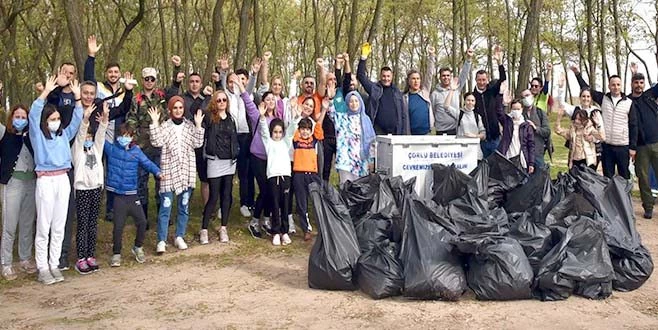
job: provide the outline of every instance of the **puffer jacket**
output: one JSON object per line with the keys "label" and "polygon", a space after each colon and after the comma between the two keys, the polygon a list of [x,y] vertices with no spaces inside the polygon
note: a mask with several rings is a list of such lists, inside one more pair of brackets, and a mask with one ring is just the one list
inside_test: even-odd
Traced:
{"label": "puffer jacket", "polygon": [[138,168],[141,166],[149,172],[159,177],[161,170],[152,162],[146,156],[136,144],[133,142],[127,150],[121,147],[118,143],[112,144],[105,140],[104,148],[104,152],[107,158],[106,189],[120,195],[136,195],[138,183]]}

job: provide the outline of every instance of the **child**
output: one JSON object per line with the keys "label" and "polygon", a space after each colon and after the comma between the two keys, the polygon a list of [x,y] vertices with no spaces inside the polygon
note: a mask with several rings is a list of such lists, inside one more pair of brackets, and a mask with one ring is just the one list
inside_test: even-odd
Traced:
{"label": "child", "polygon": [[204,130],[202,123],[204,116],[200,109],[194,116],[194,123],[184,117],[185,108],[183,97],[175,96],[168,101],[168,108],[171,118],[160,125],[159,123],[160,111],[154,107],[149,111],[152,121],[150,128],[151,142],[154,147],[161,147],[161,163],[163,175],[160,190],[161,207],[159,212],[157,233],[158,239],[156,251],[159,255],[165,252],[169,221],[174,197],[176,196],[178,213],[176,227],[175,246],[180,250],[188,249],[184,238],[189,217],[189,203],[192,191],[196,184],[196,155],[194,149],[202,147],[204,140]]}
{"label": "child", "polygon": [[[333,105],[328,108],[330,118],[335,122],[337,138],[337,143],[336,168],[339,174],[341,187],[347,181],[353,181],[361,177],[369,175],[371,169],[374,164],[375,148],[374,140],[376,135],[370,118],[366,115],[364,102],[358,92],[353,91],[348,93],[345,99],[347,103],[347,108],[341,107],[335,109]],[[329,95],[333,95],[333,89],[330,89]]]}
{"label": "child", "polygon": [[[292,145],[292,137],[295,131],[294,125],[289,125],[287,132],[284,137],[284,122],[278,118],[273,119],[270,123],[268,127],[266,115],[268,111],[265,104],[261,103],[259,106],[260,117],[259,124],[260,133],[265,149],[267,156],[267,180],[273,202],[272,213],[271,231],[273,235],[272,244],[276,246],[282,245],[287,245],[292,242],[288,234],[289,227],[289,223],[286,217],[288,213],[288,203],[290,196],[291,166],[291,160],[289,151]],[[296,109],[296,105],[292,106]]]}
{"label": "child", "polygon": [[509,114],[505,114],[503,108],[503,102],[498,101],[497,108],[497,113],[498,119],[503,128],[501,140],[498,149],[499,152],[508,159],[519,156],[522,167],[530,174],[534,173],[534,132],[532,127],[524,118],[522,113],[523,109],[522,103],[518,98],[510,102],[511,110]]}
{"label": "child", "polygon": [[[327,101],[322,103],[322,110],[314,127],[312,121],[308,117],[298,120],[297,129],[294,134],[293,141],[294,154],[293,159],[293,183],[298,214],[304,235],[304,240],[308,242],[311,238],[311,227],[309,224],[307,215],[308,193],[309,185],[313,182],[320,184],[321,180],[318,174],[318,153],[315,146],[324,139],[322,124],[330,103]],[[313,99],[309,96],[302,104],[306,103]]]}
{"label": "child", "polygon": [[82,118],[82,108],[80,98],[80,84],[76,81],[72,81],[70,85],[75,97],[76,103],[71,122],[66,128],[62,130],[60,114],[55,106],[50,104],[44,105],[49,93],[55,89],[57,77],[53,76],[47,82],[41,95],[33,102],[29,115],[29,134],[31,143],[34,149],[35,170],[37,175],[35,198],[36,198],[37,217],[35,243],[35,258],[39,273],[38,280],[47,285],[63,281],[64,277],[58,268],[67,215],[70,190],[71,188],[67,173],[71,167],[71,154],[70,143],[78,129]]}
{"label": "child", "polygon": [[21,270],[29,274],[34,274],[37,270],[31,260],[34,240],[34,228],[36,216],[35,194],[36,178],[34,167],[33,151],[27,134],[28,118],[28,107],[21,105],[12,107],[8,117],[8,128],[0,123],[0,188],[2,197],[2,235],[0,260],[2,265],[2,275],[5,280],[13,280],[17,278],[16,272],[12,266],[13,260],[13,248],[17,230],[19,228],[18,247],[18,252]]}
{"label": "child", "polygon": [[113,254],[110,265],[118,268],[121,264],[122,237],[126,216],[133,216],[137,231],[134,246],[131,251],[138,263],[145,263],[145,254],[142,247],[145,236],[146,226],[146,220],[137,191],[138,187],[138,168],[141,166],[149,172],[162,179],[161,171],[154,163],[149,160],[133,140],[134,130],[125,122],[120,128],[115,144],[105,141],[104,148],[107,161],[107,180],[106,189],[114,194],[114,207],[115,213],[113,221]]}
{"label": "child", "polygon": [[[221,204],[220,213],[221,225],[219,233],[221,242],[226,244],[229,240],[227,226],[232,200],[233,178],[236,171],[236,166],[238,155],[238,137],[236,121],[230,111],[229,98],[226,92],[221,90],[215,92],[208,107],[208,115],[204,120],[205,135],[204,154],[207,160],[207,169],[209,184],[209,198],[204,207],[202,226],[200,233],[200,244],[208,244],[208,227],[211,215],[219,199]],[[248,102],[252,102],[249,98]]]}
{"label": "child", "polygon": [[568,130],[562,129],[560,122],[565,112],[561,109],[559,110],[555,130],[557,134],[565,138],[569,143],[569,160],[568,164],[569,168],[575,166],[584,165],[596,170],[597,160],[595,141],[602,141],[605,137],[605,133],[601,130],[597,130],[588,115],[586,110],[578,108],[574,112],[572,124]]}
{"label": "child", "polygon": [[109,119],[109,106],[103,102],[103,115],[97,115],[98,127],[94,138],[89,132],[91,114],[96,110],[96,106],[93,104],[84,110],[83,120],[72,148],[72,153],[74,172],[75,201],[77,214],[77,231],[76,238],[78,259],[74,268],[81,274],[88,274],[99,269],[95,256],[97,225],[104,175],[102,159],[106,131]]}

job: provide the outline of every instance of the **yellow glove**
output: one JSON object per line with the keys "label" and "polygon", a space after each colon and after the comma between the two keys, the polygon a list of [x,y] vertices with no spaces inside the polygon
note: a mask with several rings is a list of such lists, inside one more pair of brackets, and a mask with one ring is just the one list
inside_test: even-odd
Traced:
{"label": "yellow glove", "polygon": [[371,51],[371,45],[367,42],[366,42],[362,45],[361,50],[361,56],[366,58],[370,55]]}

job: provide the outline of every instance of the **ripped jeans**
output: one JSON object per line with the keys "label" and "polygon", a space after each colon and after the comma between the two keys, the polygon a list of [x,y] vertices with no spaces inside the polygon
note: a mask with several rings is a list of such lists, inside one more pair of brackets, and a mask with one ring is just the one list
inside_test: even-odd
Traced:
{"label": "ripped jeans", "polygon": [[173,192],[160,193],[160,202],[161,206],[159,211],[158,220],[157,237],[158,241],[167,241],[169,220],[175,196],[178,203],[177,208],[178,212],[176,222],[176,237],[184,237],[189,217],[189,208],[190,198],[192,194],[192,188],[189,188],[178,195]]}

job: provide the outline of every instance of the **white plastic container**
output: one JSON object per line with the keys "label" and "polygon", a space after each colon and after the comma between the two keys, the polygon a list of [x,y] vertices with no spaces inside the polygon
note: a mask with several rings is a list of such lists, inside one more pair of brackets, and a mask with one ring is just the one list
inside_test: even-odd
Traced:
{"label": "white plastic container", "polygon": [[453,136],[432,136],[428,135],[420,136],[406,135],[402,136],[386,135],[380,135],[376,137],[377,145],[376,172],[390,177],[401,176],[405,181],[416,176],[416,191],[420,197],[430,197],[432,180],[431,164],[439,164],[450,165],[454,163],[457,168],[467,174],[477,167],[477,159],[480,146],[480,140],[476,138],[457,138]]}

